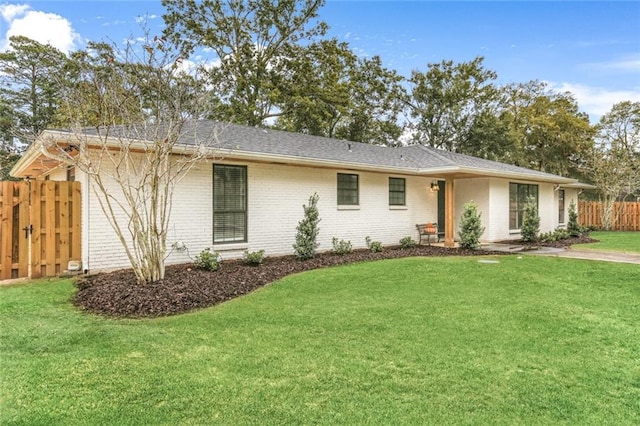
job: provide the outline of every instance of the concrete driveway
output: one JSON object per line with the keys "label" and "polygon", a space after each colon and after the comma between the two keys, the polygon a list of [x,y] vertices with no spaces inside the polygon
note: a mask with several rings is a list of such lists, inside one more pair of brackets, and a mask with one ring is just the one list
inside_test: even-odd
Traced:
{"label": "concrete driveway", "polygon": [[482,246],[482,249],[490,251],[498,251],[508,253],[515,253],[537,255],[551,256],[567,258],[594,260],[623,263],[640,264],[640,254],[635,254],[586,250],[582,250],[547,247],[540,247],[536,249],[528,249],[526,247],[515,244],[504,244],[490,243]]}

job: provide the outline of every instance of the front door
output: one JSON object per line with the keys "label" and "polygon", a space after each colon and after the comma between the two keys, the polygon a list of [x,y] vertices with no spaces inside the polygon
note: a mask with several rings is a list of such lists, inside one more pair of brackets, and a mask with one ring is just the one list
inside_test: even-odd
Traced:
{"label": "front door", "polygon": [[438,225],[438,232],[439,236],[443,236],[445,232],[445,221],[446,223],[445,216],[446,218],[445,211],[445,184],[447,183],[443,180],[438,181],[439,188],[437,197],[438,199],[438,217],[437,221]]}

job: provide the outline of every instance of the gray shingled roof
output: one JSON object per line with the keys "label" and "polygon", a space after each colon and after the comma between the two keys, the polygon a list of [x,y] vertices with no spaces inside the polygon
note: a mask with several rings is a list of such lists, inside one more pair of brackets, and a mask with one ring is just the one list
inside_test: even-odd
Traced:
{"label": "gray shingled roof", "polygon": [[[415,145],[400,147],[388,147],[315,136],[297,133],[203,120],[199,120],[184,127],[178,144],[195,146],[202,144],[225,152],[225,157],[231,157],[235,154],[255,154],[282,159],[286,158],[289,162],[313,160],[332,163],[339,167],[347,164],[355,169],[359,166],[370,168],[375,167],[399,169],[410,173],[455,172],[497,175],[521,175],[525,178],[554,182],[569,182],[574,180],[551,174],[420,145]],[[126,132],[130,127],[110,128],[111,133],[115,138],[119,132]],[[87,130],[86,134],[96,134],[95,129]]]}
{"label": "gray shingled roof", "polygon": [[520,174],[532,178],[551,181],[568,180],[559,176],[488,160],[420,145],[400,147],[388,147],[282,131],[231,124],[222,124],[211,121],[199,121],[195,133],[193,127],[186,129],[179,143],[194,145],[197,139],[193,134],[206,135],[217,134],[218,146],[222,149],[240,152],[260,154],[346,163],[354,165],[392,167],[414,172],[428,172],[430,168],[434,170],[449,169],[462,169],[466,172],[492,172],[500,174]]}

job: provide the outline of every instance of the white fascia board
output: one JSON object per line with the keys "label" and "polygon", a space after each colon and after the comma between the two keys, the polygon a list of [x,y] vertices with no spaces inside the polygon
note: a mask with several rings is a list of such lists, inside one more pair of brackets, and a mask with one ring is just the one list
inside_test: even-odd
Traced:
{"label": "white fascia board", "polygon": [[561,185],[562,188],[577,189],[587,189],[591,190],[593,189],[597,189],[597,187],[593,185],[577,181],[574,183],[565,184]]}
{"label": "white fascia board", "polygon": [[560,184],[568,184],[576,182],[576,179],[563,177],[550,174],[546,176],[542,176],[535,173],[525,173],[506,171],[485,170],[484,169],[461,167],[458,169],[460,173],[465,173],[488,177],[494,177],[512,179]]}

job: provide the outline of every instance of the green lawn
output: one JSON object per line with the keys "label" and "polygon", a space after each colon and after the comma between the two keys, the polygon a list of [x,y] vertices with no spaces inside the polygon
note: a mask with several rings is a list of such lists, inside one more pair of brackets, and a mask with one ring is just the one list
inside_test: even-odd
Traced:
{"label": "green lawn", "polygon": [[412,258],[358,264],[297,274],[245,297],[199,312],[168,318],[148,320],[110,320],[78,312],[68,303],[74,289],[68,280],[0,288],[0,424],[72,425],[331,424],[617,424],[640,424],[640,268],[633,265],[530,256],[490,258],[500,263],[479,263],[477,258]]}
{"label": "green lawn", "polygon": [[631,253],[640,253],[640,232],[624,231],[595,231],[590,233],[591,237],[600,241],[599,243],[594,243],[574,245],[573,248],[579,250],[586,250],[609,251]]}

